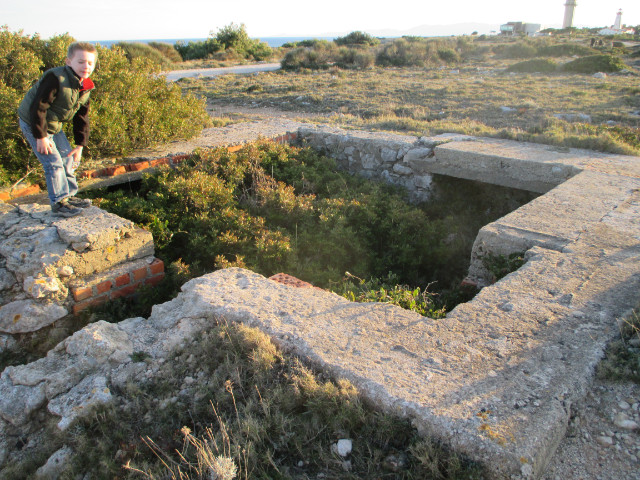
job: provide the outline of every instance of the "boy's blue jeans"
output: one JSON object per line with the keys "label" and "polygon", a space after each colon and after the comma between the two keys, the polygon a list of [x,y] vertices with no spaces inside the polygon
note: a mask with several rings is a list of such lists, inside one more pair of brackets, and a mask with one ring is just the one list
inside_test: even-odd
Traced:
{"label": "boy's blue jeans", "polygon": [[74,163],[73,159],[69,154],[72,148],[66,136],[63,131],[48,137],[53,141],[54,147],[54,151],[50,154],[42,154],[37,152],[37,142],[32,133],[30,126],[21,119],[19,121],[20,127],[23,133],[43,167],[46,181],[48,194],[51,205],[58,202],[64,198],[72,196],[76,194],[78,190],[77,180],[74,174]]}

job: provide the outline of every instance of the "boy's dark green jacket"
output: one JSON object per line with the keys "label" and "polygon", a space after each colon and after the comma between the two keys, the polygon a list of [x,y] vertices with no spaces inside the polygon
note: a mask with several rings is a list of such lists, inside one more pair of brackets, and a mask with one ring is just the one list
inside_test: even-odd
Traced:
{"label": "boy's dark green jacket", "polygon": [[94,85],[92,81],[86,78],[82,84],[70,67],[66,66],[61,66],[46,71],[41,78],[26,94],[18,109],[18,114],[21,119],[31,126],[35,138],[44,138],[47,134],[52,135],[58,133],[62,128],[63,123],[73,120],[74,140],[77,145],[85,145],[88,137],[88,113],[90,92]]}

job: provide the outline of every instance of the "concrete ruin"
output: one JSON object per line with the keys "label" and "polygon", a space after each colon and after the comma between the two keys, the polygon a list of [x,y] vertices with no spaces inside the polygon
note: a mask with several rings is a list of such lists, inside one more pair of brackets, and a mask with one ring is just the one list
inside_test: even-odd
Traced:
{"label": "concrete ruin", "polygon": [[0,336],[2,346],[11,343],[9,335],[33,332],[42,329],[70,313],[77,313],[88,307],[122,296],[130,295],[142,284],[156,284],[164,277],[164,264],[154,257],[153,239],[150,233],[135,226],[132,222],[94,207],[86,208],[79,217],[61,218],[52,214],[48,205],[28,204],[16,206],[0,203]]}
{"label": "concrete ruin", "polygon": [[[481,229],[474,245],[470,277],[487,286],[470,302],[458,306],[443,319],[433,320],[389,305],[352,303],[330,292],[277,283],[245,269],[224,269],[186,283],[177,299],[155,307],[150,319],[128,319],[114,326],[98,321],[61,343],[45,358],[31,364],[6,368],[0,379],[0,461],[8,448],[6,439],[30,427],[34,414],[44,408],[59,418],[62,429],[85,407],[110,400],[109,386],[145,378],[145,365],[132,359],[132,352],[142,352],[154,359],[164,358],[175,345],[204,329],[214,317],[244,323],[266,331],[276,343],[335,376],[350,379],[364,396],[382,408],[410,418],[421,433],[437,438],[471,458],[485,464],[492,478],[540,478],[566,430],[572,404],[584,395],[607,342],[618,334],[618,322],[638,304],[640,281],[640,158],[482,138],[451,136],[420,138],[300,127],[296,139],[329,153],[345,168],[409,186],[413,182],[415,193],[428,195],[430,175],[441,174],[541,192],[543,196]],[[505,254],[526,250],[527,264],[491,286],[481,258],[488,253]]]}

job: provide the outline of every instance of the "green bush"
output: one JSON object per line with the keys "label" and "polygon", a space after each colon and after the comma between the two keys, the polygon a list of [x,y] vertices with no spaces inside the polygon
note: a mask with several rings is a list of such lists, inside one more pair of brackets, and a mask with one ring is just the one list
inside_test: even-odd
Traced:
{"label": "green bush", "polygon": [[139,58],[144,58],[161,67],[166,68],[171,66],[173,63],[158,50],[145,43],[137,42],[117,42],[116,47],[122,50],[129,61]]}
{"label": "green bush", "polygon": [[523,61],[510,66],[505,70],[508,72],[528,73],[541,72],[553,72],[557,70],[558,66],[554,61],[547,59],[533,59],[531,60]]}
{"label": "green bush", "polygon": [[336,44],[341,46],[352,45],[362,45],[375,46],[380,42],[379,39],[374,37],[369,34],[359,31],[354,31],[343,37],[339,37],[334,40]]}
{"label": "green bush", "polygon": [[[157,67],[146,58],[135,58],[130,62],[120,48],[106,49],[98,46],[98,62],[93,77],[97,87],[92,96],[91,116],[92,134],[85,156],[97,157],[104,155],[123,154],[148,145],[173,139],[190,137],[199,133],[204,126],[211,124],[203,103],[192,96],[183,96],[179,87],[167,84],[164,79],[156,77]],[[19,131],[16,110],[26,92],[47,68],[63,64],[67,47],[74,40],[66,34],[43,40],[36,36],[26,36],[20,31],[11,33],[7,27],[1,27],[0,33],[0,156],[2,160],[0,168],[0,184],[5,185],[13,183],[38,164]]]}
{"label": "green bush", "polygon": [[346,69],[364,69],[372,67],[375,62],[374,54],[368,50],[364,49],[342,47],[340,49],[335,63],[338,67]]}
{"label": "green bush", "polygon": [[159,65],[164,68],[170,68],[173,64],[182,62],[182,58],[176,49],[171,45],[165,43],[155,42],[144,43],[138,42],[120,42],[115,45],[122,49],[129,60],[131,61],[135,58],[145,58]]}
{"label": "green bush", "polygon": [[281,65],[284,70],[298,70],[302,68],[315,69],[326,69],[335,63],[338,56],[338,47],[332,42],[320,41],[315,43],[313,47],[299,47],[292,50],[287,53],[281,62]]}
{"label": "green bush", "polygon": [[190,42],[186,44],[179,42],[174,46],[184,60],[200,59],[211,58],[214,54],[218,53],[227,59],[245,59],[261,61],[273,56],[273,50],[265,43],[249,37],[244,24],[238,25],[232,23],[220,29],[215,35],[212,31],[209,38],[204,41]]}
{"label": "green bush", "polygon": [[493,48],[494,53],[500,57],[508,59],[531,58],[537,56],[537,51],[536,47],[528,43],[520,42],[513,44],[508,44],[498,45]]}
{"label": "green bush", "polygon": [[173,45],[167,43],[159,42],[149,42],[148,45],[153,48],[157,50],[166,58],[173,63],[179,63],[183,61],[182,57],[180,55]]}
{"label": "green bush", "polygon": [[620,58],[610,55],[593,55],[585,57],[579,58],[562,65],[562,70],[567,72],[591,74],[598,72],[603,72],[607,73],[616,72],[624,69],[627,67]]}
{"label": "green bush", "polygon": [[581,56],[592,55],[596,52],[592,48],[575,43],[563,43],[559,44],[542,46],[538,48],[537,53],[538,56],[557,57]]}
{"label": "green bush", "polygon": [[444,62],[448,64],[452,63],[456,63],[460,61],[460,55],[452,48],[441,48],[437,50],[438,57]]}
{"label": "green bush", "polygon": [[409,66],[424,66],[432,62],[438,58],[436,49],[434,49],[422,39],[407,37],[395,40],[391,43],[385,44],[376,57],[376,64],[380,66],[392,66],[396,67]]}

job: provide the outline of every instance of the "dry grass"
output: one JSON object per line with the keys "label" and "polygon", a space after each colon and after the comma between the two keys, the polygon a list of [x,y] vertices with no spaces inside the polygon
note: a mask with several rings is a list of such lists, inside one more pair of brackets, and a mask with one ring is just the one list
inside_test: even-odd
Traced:
{"label": "dry grass", "polygon": [[640,154],[640,94],[638,90],[638,74],[636,70],[610,75],[603,79],[588,75],[563,73],[545,74],[508,74],[504,69],[518,61],[492,58],[461,64],[459,68],[441,67],[435,69],[415,68],[376,68],[358,71],[346,71],[335,68],[327,71],[293,73],[280,71],[248,76],[231,75],[189,82],[183,88],[207,97],[211,106],[228,105],[275,108],[307,114],[321,114],[314,121],[331,123],[347,127],[392,131],[420,135],[430,135],[448,131],[519,139],[566,146],[576,146],[620,153]]}

